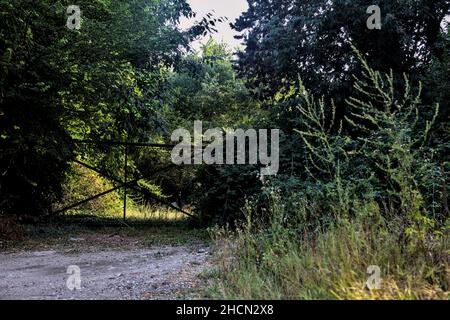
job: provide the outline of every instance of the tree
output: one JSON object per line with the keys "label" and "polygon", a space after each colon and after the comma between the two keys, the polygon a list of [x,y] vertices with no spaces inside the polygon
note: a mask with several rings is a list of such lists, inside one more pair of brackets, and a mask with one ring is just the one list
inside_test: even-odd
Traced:
{"label": "tree", "polygon": [[[225,44],[218,44],[211,39],[202,47],[200,52],[186,55],[168,76],[165,93],[163,92],[165,104],[163,115],[164,123],[165,141],[169,140],[172,131],[181,127],[191,131],[193,127],[194,120],[202,120],[205,130],[215,128],[232,128],[248,126],[260,116],[259,104],[250,95],[243,80],[238,78],[231,62],[232,56]],[[224,188],[222,179],[217,181],[218,186],[205,182],[209,174],[215,174],[220,175],[220,170],[203,168],[190,167],[165,171],[164,177],[157,178],[163,190],[173,201],[187,198],[195,192],[192,198],[194,202],[205,208],[208,200],[212,205],[216,203],[216,208],[220,207],[218,198],[213,198]],[[138,169],[142,172],[152,164],[165,161],[171,155],[154,153],[150,155],[143,155],[138,164]],[[242,175],[232,180],[231,185],[237,185],[239,181],[244,181],[248,187],[251,181]],[[201,188],[209,188],[209,193],[204,192]],[[204,181],[201,187],[195,182]]]}
{"label": "tree", "polygon": [[237,77],[231,61],[233,56],[226,45],[217,43],[212,38],[201,48],[201,52],[184,57],[170,78],[169,90],[173,100],[173,110],[179,114],[179,119],[189,120],[188,126],[192,126],[192,120],[201,120],[209,123],[210,127],[225,127],[248,122],[257,109],[255,105],[255,101],[251,98],[243,80]]}
{"label": "tree", "polygon": [[369,16],[366,12],[368,6],[367,1],[358,0],[354,1],[339,0],[333,1],[318,0],[308,1],[274,0],[248,0],[249,8],[235,23],[234,28],[240,32],[246,46],[246,51],[239,54],[239,71],[250,80],[253,88],[259,88],[258,92],[264,97],[271,96],[281,88],[287,87],[300,76],[307,88],[313,88],[315,93],[334,96],[338,103],[344,101],[349,94],[353,80],[350,76],[360,71],[360,66],[351,49],[351,44],[357,47],[376,69],[383,71],[393,70],[398,73],[424,71],[423,66],[430,62],[432,55],[442,54],[435,45],[440,33],[440,23],[449,12],[450,1],[446,0],[433,1],[421,0],[377,1],[373,4],[380,5],[382,16],[382,30],[369,30],[365,24]]}
{"label": "tree", "polygon": [[[0,80],[0,195],[0,212],[36,214],[49,211],[53,202],[61,195],[61,185],[70,160],[75,154],[72,138],[130,139],[148,136],[158,125],[158,110],[162,104],[158,94],[163,78],[163,71],[176,63],[184,47],[202,30],[182,32],[177,27],[178,20],[182,15],[189,16],[193,14],[185,0],[160,1],[156,0],[139,1],[135,0],[79,0],[78,4],[82,11],[82,24],[80,30],[69,30],[66,25],[68,1],[56,1],[0,0],[0,44],[2,76]],[[77,150],[87,155],[95,155],[96,149]],[[110,155],[101,159],[112,159]]]}

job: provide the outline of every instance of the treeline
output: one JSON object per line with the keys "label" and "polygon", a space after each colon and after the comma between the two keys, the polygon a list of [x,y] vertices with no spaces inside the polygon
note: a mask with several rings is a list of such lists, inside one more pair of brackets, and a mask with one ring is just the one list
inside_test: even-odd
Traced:
{"label": "treeline", "polygon": [[[274,181],[285,193],[298,189],[315,194],[324,194],[323,185],[319,189],[299,187],[310,181],[327,180],[337,167],[333,165],[325,171],[311,158],[326,151],[312,151],[322,147],[322,137],[308,141],[298,132],[308,130],[306,126],[304,87],[318,100],[323,100],[326,116],[323,120],[331,135],[346,134],[346,139],[340,148],[358,148],[364,145],[361,140],[365,131],[359,124],[348,120],[355,111],[355,98],[380,111],[396,106],[400,108],[402,101],[409,95],[418,95],[416,127],[403,133],[411,138],[434,118],[433,124],[424,143],[411,145],[411,150],[426,147],[435,166],[425,184],[420,187],[427,201],[428,210],[439,213],[440,218],[448,214],[449,130],[450,109],[449,102],[450,83],[449,70],[449,34],[444,22],[450,6],[450,1],[394,1],[380,1],[382,24],[381,30],[369,30],[366,25],[367,17],[365,1],[310,1],[302,3],[287,1],[248,1],[249,9],[236,21],[234,28],[242,32],[246,50],[238,53],[237,72],[246,82],[247,87],[260,106],[260,115],[254,119],[253,126],[263,128],[280,128],[283,134],[280,144],[280,173]],[[203,192],[211,197],[201,200],[205,207],[219,199],[224,199],[219,211],[226,221],[231,223],[238,217],[243,218],[242,210],[247,198],[260,197],[262,185],[254,178],[249,186],[249,177],[256,177],[256,171],[225,168],[204,168],[214,175],[213,186],[207,184]],[[358,78],[366,79],[362,72],[367,72],[364,62],[373,70],[390,75],[395,95],[388,101],[373,98],[370,91],[357,92]],[[398,192],[397,183],[388,184],[383,176],[390,175],[377,166],[363,166],[369,161],[362,159],[356,168],[362,175],[357,179],[369,179],[379,202],[391,203],[388,187]],[[214,207],[201,211],[208,216],[215,216],[218,209]],[[313,164],[313,173],[307,170]],[[256,211],[265,211],[263,205]],[[393,160],[394,166],[399,164]]]}
{"label": "treeline", "polygon": [[[208,42],[198,54],[191,52],[189,45],[192,40],[214,30],[215,23],[223,22],[222,18],[209,15],[184,32],[178,25],[180,18],[195,16],[184,0],[150,1],[79,1],[83,20],[78,31],[66,27],[68,1],[0,1],[1,66],[0,125],[1,152],[0,157],[0,211],[4,214],[47,214],[60,201],[66,184],[73,181],[71,159],[78,158],[119,179],[123,176],[123,150],[117,147],[75,144],[77,139],[141,142],[169,142],[171,131],[180,127],[191,128],[193,120],[202,120],[208,127],[235,128],[278,128],[282,130],[279,175],[261,182],[256,166],[202,166],[171,170],[139,185],[175,201],[182,199],[190,204],[203,224],[233,224],[246,218],[249,205],[254,216],[266,221],[270,216],[266,191],[275,188],[286,208],[295,212],[300,200],[320,206],[320,210],[305,214],[305,223],[313,227],[336,221],[335,204],[343,201],[341,192],[343,178],[352,181],[350,194],[375,201],[386,212],[400,210],[406,200],[400,196],[402,182],[420,193],[422,214],[442,226],[448,217],[449,159],[449,33],[442,28],[444,18],[449,12],[449,1],[383,1],[379,3],[382,15],[382,30],[370,30],[366,27],[367,7],[363,1],[311,1],[307,2],[249,0],[249,8],[232,26],[241,33],[245,49],[235,55],[223,45]],[[144,175],[171,159],[168,152],[135,148],[129,151],[129,176]],[[413,155],[407,177],[393,177],[394,171],[406,163],[396,148],[405,148]],[[424,173],[414,166],[426,160],[428,165]],[[381,145],[368,147],[376,139]],[[391,153],[388,160],[380,156]],[[349,203],[348,215],[354,211]],[[394,118],[404,113],[406,118]]]}
{"label": "treeline", "polygon": [[[324,1],[248,0],[249,8],[232,26],[241,33],[245,49],[234,54],[226,46],[209,41],[199,53],[191,52],[190,41],[215,30],[215,24],[224,21],[219,17],[198,17],[198,23],[183,32],[178,25],[180,18],[195,16],[185,0],[81,0],[77,3],[82,10],[81,29],[66,28],[68,1],[0,0],[0,215],[48,215],[62,198],[76,198],[102,183],[78,180],[80,171],[69,164],[77,158],[120,180],[123,175],[123,151],[118,147],[76,144],[79,139],[139,142],[169,142],[171,132],[179,127],[191,128],[194,120],[203,120],[204,126],[226,128],[281,128],[279,175],[260,179],[257,166],[196,166],[172,170],[140,182],[139,186],[170,201],[187,202],[202,225],[233,226],[213,233],[221,240],[235,241],[222,252],[223,261],[213,296],[238,298],[448,298],[448,242],[450,173],[450,33],[444,22],[450,13],[450,0],[376,1],[381,10],[382,28],[368,30],[366,1]],[[145,175],[171,161],[168,151],[130,149],[128,172],[133,177]],[[383,271],[385,291],[366,290],[366,267],[375,264]],[[117,205],[114,199],[107,205],[95,205],[106,210]]]}
{"label": "treeline", "polygon": [[[255,181],[249,185],[250,170],[221,168],[213,169],[215,177],[205,189],[204,211],[212,220],[226,222],[240,221],[236,233],[221,229],[217,233],[218,245],[233,239],[234,244],[222,246],[219,280],[212,292],[215,297],[258,299],[449,299],[448,245],[450,166],[449,150],[450,114],[448,95],[450,91],[450,34],[443,21],[450,8],[450,1],[378,1],[382,15],[382,29],[370,31],[366,26],[368,4],[363,1],[311,1],[305,2],[249,0],[249,10],[238,19],[234,27],[243,33],[246,51],[239,53],[237,70],[267,115],[259,119],[261,126],[282,128],[280,174],[259,184]],[[373,269],[384,282],[367,282]],[[211,205],[214,199],[222,199],[220,214]]]}
{"label": "treeline", "polygon": [[[101,145],[74,145],[74,139],[152,142],[161,141],[168,131],[167,120],[173,108],[172,88],[168,88],[172,71],[185,65],[183,56],[189,49],[189,43],[199,35],[209,32],[217,18],[203,19],[187,31],[180,30],[178,24],[181,17],[193,17],[194,13],[184,0],[158,1],[127,1],[119,0],[97,1],[77,1],[81,12],[81,29],[66,28],[66,23],[69,18],[67,9],[71,3],[67,1],[55,1],[1,0],[0,5],[0,65],[2,74],[0,82],[0,196],[0,212],[4,214],[42,215],[52,211],[52,206],[61,199],[64,183],[70,170],[69,163],[77,156],[115,176],[122,175],[123,152],[115,148],[106,149]],[[143,154],[132,154],[131,164]]]}

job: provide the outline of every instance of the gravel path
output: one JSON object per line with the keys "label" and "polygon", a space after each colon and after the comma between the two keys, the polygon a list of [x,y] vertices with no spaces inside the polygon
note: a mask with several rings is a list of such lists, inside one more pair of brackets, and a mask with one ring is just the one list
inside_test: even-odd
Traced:
{"label": "gravel path", "polygon": [[[197,298],[203,281],[199,276],[209,265],[209,248],[205,245],[195,245],[167,246],[158,246],[147,249],[143,248],[116,249],[112,248],[95,249],[91,247],[85,250],[60,249],[40,251],[33,250],[8,253],[0,253],[0,299],[106,299],[110,300],[123,299],[162,299]],[[67,283],[69,278],[74,281],[68,281],[76,286],[76,267],[71,270],[72,274],[67,273],[69,265],[79,267],[81,284],[81,289],[69,290]]]}

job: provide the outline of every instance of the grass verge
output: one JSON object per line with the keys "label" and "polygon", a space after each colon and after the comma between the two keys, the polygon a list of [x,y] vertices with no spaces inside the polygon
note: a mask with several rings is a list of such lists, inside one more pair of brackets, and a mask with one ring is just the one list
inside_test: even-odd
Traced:
{"label": "grass verge", "polygon": [[[216,242],[219,248],[216,263],[218,269],[210,274],[215,280],[209,291],[210,298],[231,299],[348,299],[356,300],[387,299],[449,299],[449,287],[450,279],[448,239],[437,241],[430,240],[427,247],[409,251],[400,246],[398,234],[386,225],[366,225],[358,223],[342,222],[320,233],[313,239],[306,240],[297,236],[296,232],[276,223],[265,229],[243,228],[234,233],[224,231],[216,232]],[[377,290],[376,274],[367,272],[369,266],[379,266],[381,281]]]}
{"label": "grass verge", "polygon": [[69,214],[27,225],[21,225],[21,237],[7,240],[4,238],[0,240],[0,250],[7,251],[34,249],[87,247],[91,245],[96,247],[115,248],[149,247],[156,245],[179,245],[203,243],[211,239],[205,229],[196,229],[190,220],[176,213],[161,209],[144,213],[144,209],[132,209],[125,223],[120,216],[101,216],[90,214]]}

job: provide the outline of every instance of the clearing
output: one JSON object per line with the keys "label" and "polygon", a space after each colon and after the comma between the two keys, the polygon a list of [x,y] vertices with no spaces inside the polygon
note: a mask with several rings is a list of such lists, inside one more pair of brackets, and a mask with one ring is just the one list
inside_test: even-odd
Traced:
{"label": "clearing", "polygon": [[[206,277],[202,276],[211,266],[210,246],[204,231],[191,229],[185,226],[184,222],[164,223],[151,222],[146,225],[132,226],[105,226],[104,222],[88,226],[66,222],[56,225],[35,226],[28,230],[29,237],[22,242],[12,244],[3,242],[0,254],[0,299],[118,299],[195,299],[203,297],[203,290],[206,284]],[[78,266],[80,271],[81,290],[68,290],[67,281],[71,275],[67,273],[68,266]]]}

